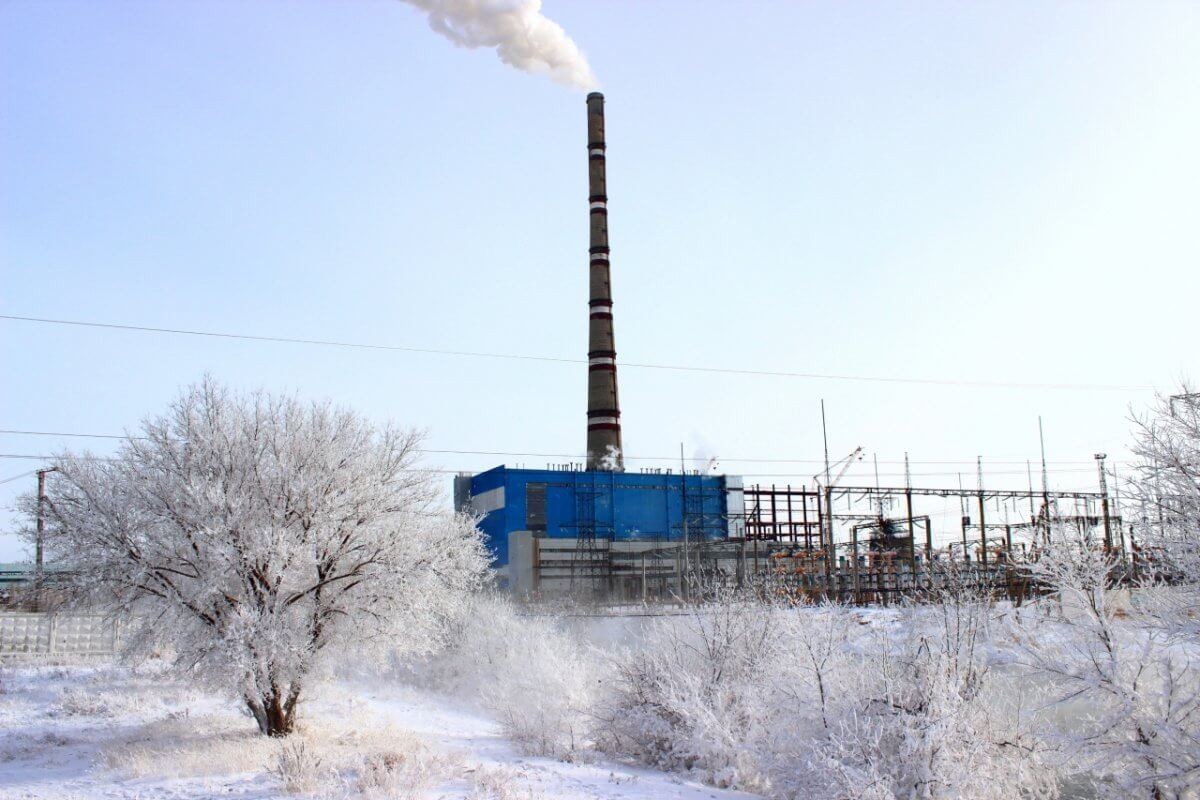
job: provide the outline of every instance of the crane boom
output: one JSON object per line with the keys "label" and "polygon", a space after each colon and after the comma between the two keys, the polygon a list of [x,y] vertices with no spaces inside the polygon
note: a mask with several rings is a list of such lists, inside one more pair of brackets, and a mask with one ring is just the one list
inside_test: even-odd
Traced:
{"label": "crane boom", "polygon": [[[830,469],[840,466],[840,469],[835,476],[830,479],[827,489],[835,487],[844,476],[852,464],[857,460],[861,460],[863,456],[863,446],[858,446],[848,455],[830,465]],[[814,482],[819,485],[821,484],[821,474],[813,476]]]}

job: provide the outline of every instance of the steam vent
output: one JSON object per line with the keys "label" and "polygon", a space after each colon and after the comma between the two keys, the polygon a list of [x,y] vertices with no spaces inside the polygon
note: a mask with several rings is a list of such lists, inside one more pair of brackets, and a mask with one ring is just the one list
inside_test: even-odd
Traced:
{"label": "steam vent", "polygon": [[592,92],[587,97],[589,177],[590,235],[590,273],[587,434],[587,470],[624,472],[618,395],[610,270],[610,250],[608,241],[604,101],[602,93]]}

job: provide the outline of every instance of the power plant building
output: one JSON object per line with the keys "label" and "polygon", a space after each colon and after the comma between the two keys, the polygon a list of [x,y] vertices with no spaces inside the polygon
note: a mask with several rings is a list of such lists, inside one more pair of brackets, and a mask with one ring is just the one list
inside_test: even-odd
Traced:
{"label": "power plant building", "polygon": [[458,476],[455,486],[455,507],[481,515],[480,525],[502,583],[523,593],[579,590],[582,584],[618,582],[623,572],[640,579],[640,569],[653,567],[658,576],[669,573],[677,580],[676,562],[687,556],[687,547],[701,548],[730,538],[730,519],[739,519],[744,511],[740,478],[724,476],[510,468],[502,466],[478,474]]}

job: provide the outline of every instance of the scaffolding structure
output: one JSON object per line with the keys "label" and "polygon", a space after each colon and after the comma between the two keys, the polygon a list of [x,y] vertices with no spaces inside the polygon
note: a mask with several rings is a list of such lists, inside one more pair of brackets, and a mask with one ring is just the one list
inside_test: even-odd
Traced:
{"label": "scaffolding structure", "polygon": [[[750,571],[771,577],[780,591],[799,596],[828,598],[861,603],[890,603],[902,596],[918,596],[966,581],[1021,599],[1031,590],[1023,571],[1012,568],[1015,563],[1033,558],[1067,527],[1075,530],[1086,540],[1120,554],[1123,562],[1136,569],[1119,514],[1112,514],[1104,492],[846,486],[817,491],[774,486],[745,489]],[[796,496],[815,496],[818,518],[804,529],[816,531],[816,538],[795,536],[794,526],[778,523],[779,512]],[[941,514],[929,513],[929,499],[940,499],[942,505],[957,505],[957,518],[936,524]]]}
{"label": "scaffolding structure", "polygon": [[570,562],[569,587],[573,595],[593,595],[607,593],[611,587],[612,567],[610,553],[615,528],[609,520],[600,521],[597,517],[597,501],[602,493],[592,484],[580,484],[575,487],[575,521],[563,526],[575,529],[575,545]]}
{"label": "scaffolding structure", "polygon": [[1025,567],[1059,536],[1078,537],[1117,555],[1126,572],[1135,577],[1140,567],[1132,534],[1104,492],[962,488],[854,486],[819,487],[715,485],[693,473],[669,477],[664,502],[678,513],[668,529],[642,534],[621,530],[601,487],[581,481],[572,481],[574,518],[552,536],[542,526],[542,497],[537,487],[528,491],[526,514],[532,537],[532,583],[534,596],[565,595],[608,602],[696,601],[724,587],[748,587],[798,598],[886,604],[925,597],[953,586],[973,585],[1019,601],[1038,590]]}
{"label": "scaffolding structure", "polygon": [[745,539],[785,541],[807,550],[820,549],[821,531],[820,522],[822,515],[821,493],[814,489],[772,486],[768,487],[753,486],[743,489],[745,508]]}

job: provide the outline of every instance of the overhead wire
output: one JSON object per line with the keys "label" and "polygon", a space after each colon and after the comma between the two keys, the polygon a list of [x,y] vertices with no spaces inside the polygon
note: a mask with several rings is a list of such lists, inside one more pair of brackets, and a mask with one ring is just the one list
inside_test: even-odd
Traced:
{"label": "overhead wire", "polygon": [[2,485],[37,474],[39,470],[32,470],[0,480],[0,485]]}
{"label": "overhead wire", "polygon": [[[0,454],[0,459],[32,460],[53,461],[56,456],[34,454]],[[410,468],[397,470],[403,473],[426,473],[459,474],[460,470],[455,470],[436,468]],[[112,462],[121,462],[124,458],[87,455],[85,456],[75,456],[78,460],[85,461]],[[26,475],[34,474],[36,470],[25,474]]]}
{"label": "overhead wire", "polygon": [[[419,448],[420,453],[439,455],[469,455],[585,459],[587,455],[578,453],[528,452],[490,450],[448,449]],[[8,429],[0,429],[0,435],[12,435],[75,438],[89,438],[115,440],[141,440],[147,437],[114,434]],[[710,461],[744,463],[766,463],[823,464],[823,459],[805,459],[753,457],[698,456],[684,459],[693,462],[706,462]],[[976,460],[908,460],[909,464],[932,465],[976,465]],[[664,456],[660,457],[623,454],[623,459],[632,460],[678,462],[679,456]],[[1024,465],[1026,460],[989,459],[985,457],[985,463],[996,465]],[[1074,465],[1091,464],[1090,460],[1047,461],[1048,464]],[[879,464],[904,464],[903,460],[880,459]]]}
{"label": "overhead wire", "polygon": [[[224,332],[14,315],[0,315],[0,320],[126,331],[224,339],[414,353],[447,356],[578,364],[588,363],[588,359],[530,354],[458,350],[426,347]],[[619,361],[618,366],[627,368],[820,380],[981,388],[1092,391],[1137,391],[1153,389],[1149,384],[1050,383],[995,381],[815,373],[773,370]]]}
{"label": "overhead wire", "polygon": [[[781,472],[767,473],[740,472],[736,474],[741,477],[768,478],[811,478],[812,476],[802,472],[786,473]],[[22,454],[0,453],[0,459],[53,461],[57,456],[48,454]],[[430,468],[417,468],[405,471],[421,473],[459,474],[465,471],[460,469]],[[909,474],[918,477],[950,477],[960,473],[949,471],[947,472],[918,472]],[[87,455],[75,457],[85,461],[121,461],[118,457]],[[1057,474],[1091,472],[1087,468],[1076,468],[1072,469],[1050,469],[1048,473]],[[991,476],[1008,475],[1025,475],[1025,471],[1007,470],[997,470],[986,473]],[[902,478],[904,473],[881,473],[879,477]],[[629,473],[633,474],[654,474],[652,473]],[[572,470],[562,470],[567,473]]]}

